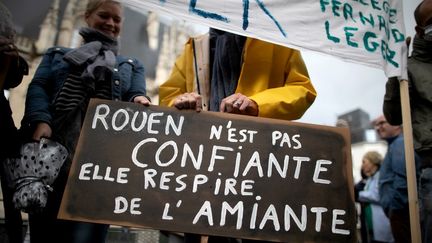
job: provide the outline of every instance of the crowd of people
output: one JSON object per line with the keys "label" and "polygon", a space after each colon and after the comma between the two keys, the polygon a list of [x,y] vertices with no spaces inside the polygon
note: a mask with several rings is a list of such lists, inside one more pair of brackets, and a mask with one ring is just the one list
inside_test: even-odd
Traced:
{"label": "crowd of people", "polygon": [[[362,242],[411,242],[412,238],[410,224],[410,216],[409,203],[408,194],[404,141],[402,134],[402,116],[400,88],[400,80],[393,77],[386,82],[386,90],[383,102],[383,115],[374,120],[374,127],[381,139],[387,140],[388,149],[382,162],[377,163],[379,169],[369,178],[367,174],[368,165],[367,153],[363,161],[362,171],[365,175],[366,181],[362,180],[356,186],[356,200],[361,203],[362,232],[361,237]],[[414,38],[412,53],[408,60],[408,80],[402,82],[408,82],[414,143],[414,165],[417,181],[421,237],[422,242],[432,242],[432,99],[432,95],[430,91],[432,87],[432,0],[423,0],[416,8],[414,14],[416,25],[416,34]],[[384,213],[385,216],[380,216],[378,222],[368,219],[370,212],[367,208],[373,204],[380,208],[375,215]],[[375,202],[368,197],[363,196],[375,193]],[[386,239],[390,231],[393,240]],[[407,45],[410,45],[410,38],[407,38]],[[378,180],[378,183],[373,184],[374,180]]]}
{"label": "crowd of people", "polygon": [[[411,235],[409,209],[407,177],[406,171],[404,142],[402,134],[402,127],[398,125],[394,126],[388,123],[384,115],[381,115],[372,122],[379,137],[387,142],[388,148],[384,158],[376,151],[370,151],[364,155],[361,171],[365,178],[355,185],[356,201],[360,203],[360,209],[361,232],[360,237],[362,242],[411,242]],[[416,155],[415,160],[416,176],[419,177],[419,159]]]}
{"label": "crowd of people", "polygon": [[[29,213],[30,239],[32,243],[44,242],[71,242],[90,243],[105,242],[109,225],[57,219],[57,215],[86,110],[90,99],[95,98],[132,102],[148,106],[152,102],[146,94],[146,84],[143,65],[139,60],[119,54],[118,41],[124,17],[121,2],[113,0],[90,0],[85,11],[84,19],[87,26],[80,29],[83,42],[78,48],[54,47],[47,50],[33,77],[27,91],[25,113],[19,130],[15,127],[7,98],[1,95],[1,119],[0,126],[2,139],[0,160],[19,156],[21,144],[46,138],[59,142],[67,149],[68,155],[48,195],[46,206],[40,210]],[[198,111],[224,112],[250,116],[292,120],[300,118],[315,100],[316,94],[300,52],[293,49],[211,28],[208,34],[189,39],[184,48],[184,52],[179,56],[169,77],[159,88],[159,105],[175,107],[180,110],[190,109]],[[364,155],[362,169],[364,181],[356,186],[356,199],[363,204],[363,242],[411,242],[404,153],[400,109],[399,84],[396,78],[387,81],[387,91],[384,100],[384,115],[374,121],[377,133],[388,142],[389,150],[383,159],[378,152],[369,152]],[[423,242],[432,242],[432,133],[432,97],[430,91],[432,79],[430,66],[432,62],[432,0],[424,0],[416,10],[415,16],[417,23],[413,54],[408,65],[411,85],[413,124],[420,182],[419,187],[422,232]],[[0,3],[1,20],[0,33],[0,85],[1,91],[17,86],[28,72],[28,67],[24,59],[20,57],[14,43],[14,33],[10,12]],[[23,242],[21,213],[14,207],[12,197],[13,191],[3,179],[6,172],[1,169],[1,173],[6,223],[10,242]],[[237,240],[225,237],[209,237],[208,242],[237,242]],[[185,242],[200,242],[200,235],[185,234]],[[242,242],[257,242],[243,238]]]}

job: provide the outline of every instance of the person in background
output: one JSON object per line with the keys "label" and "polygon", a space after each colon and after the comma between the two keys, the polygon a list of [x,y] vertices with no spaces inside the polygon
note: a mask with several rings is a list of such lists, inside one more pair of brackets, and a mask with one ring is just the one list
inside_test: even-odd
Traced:
{"label": "person in background", "polygon": [[[413,48],[411,56],[408,60],[408,76],[410,99],[412,124],[415,150],[421,160],[421,171],[418,190],[422,238],[422,242],[432,242],[432,0],[423,0],[418,6],[414,13],[416,24],[416,34],[413,41]],[[398,125],[402,124],[399,81],[395,78],[391,78],[387,81],[383,107],[384,115],[389,123],[393,125]]]}
{"label": "person in background", "polygon": [[30,84],[27,92],[25,112],[22,122],[22,127],[28,132],[30,139],[37,140],[46,137],[63,144],[69,150],[69,155],[53,185],[54,190],[48,196],[47,206],[39,213],[29,214],[31,243],[61,242],[92,243],[105,242],[108,225],[63,220],[57,219],[57,215],[68,174],[87,106],[90,98],[99,98],[103,99],[127,101],[145,105],[149,105],[150,101],[146,96],[146,88],[143,65],[137,60],[118,55],[118,41],[123,19],[123,8],[120,2],[109,0],[90,0],[85,11],[85,20],[88,26],[80,29],[80,33],[83,38],[83,45],[75,49],[59,47],[52,48],[47,51]]}
{"label": "person in background", "polygon": [[[363,190],[366,184],[366,182],[368,178],[364,172],[363,168],[361,166],[360,170],[360,174],[361,178],[354,186],[354,198],[356,203],[357,221],[359,225],[360,223],[360,234],[357,234],[357,235],[359,242],[369,242],[367,228],[366,230],[365,211],[365,203],[359,201],[359,192]],[[338,119],[335,125],[336,127],[345,128],[349,129],[349,124],[347,120],[343,119]]]}
{"label": "person in background", "polygon": [[368,237],[368,233],[366,229],[365,210],[365,203],[359,201],[359,193],[364,190],[368,177],[364,172],[362,167],[360,170],[361,178],[361,180],[357,182],[354,186],[355,203],[356,202],[360,203],[359,204],[358,212],[359,216],[358,218],[360,222],[360,236],[361,242],[367,242],[369,241]]}
{"label": "person in background", "polygon": [[[299,51],[293,49],[211,28],[208,34],[190,40],[186,43],[184,51],[177,59],[170,76],[159,88],[159,105],[175,107],[181,110],[186,109],[210,111],[289,120],[299,119],[313,102],[316,96],[316,92],[309,78],[307,70]],[[209,242],[233,242],[236,240],[222,237],[209,237]],[[186,234],[185,242],[199,242],[199,235]],[[247,242],[252,240],[241,240]]]}
{"label": "person in background", "polygon": [[[401,243],[411,242],[409,210],[407,184],[406,168],[404,144],[402,130],[402,126],[393,126],[388,123],[383,115],[381,115],[373,121],[375,129],[381,139],[387,140],[388,145],[388,149],[381,167],[380,172],[379,188],[380,194],[380,202],[390,222],[394,238],[396,243],[400,242]],[[416,168],[419,168],[418,158],[416,158]],[[417,170],[417,176],[419,171]]]}
{"label": "person in background", "polygon": [[382,156],[376,151],[369,151],[363,156],[362,163],[362,169],[368,178],[364,189],[359,192],[359,201],[365,203],[365,211],[364,209],[369,242],[392,242],[394,241],[389,221],[385,215],[383,209],[380,204],[380,197],[378,183],[380,175],[379,171],[382,160]]}
{"label": "person in background", "polygon": [[[21,83],[23,76],[28,74],[28,67],[27,63],[19,54],[14,42],[15,34],[10,13],[6,7],[0,1],[0,93],[0,132],[1,136],[0,145],[0,163],[3,163],[6,158],[15,157],[19,156],[20,139],[19,134],[12,118],[12,111],[10,107],[9,102],[5,96],[4,91],[17,86]],[[20,211],[15,208],[12,201],[13,193],[13,189],[9,187],[6,178],[4,167],[0,165],[0,175],[3,198],[3,204],[5,216],[5,222],[8,238],[8,242],[13,243],[19,243],[23,242],[23,234],[22,230],[23,225]]]}

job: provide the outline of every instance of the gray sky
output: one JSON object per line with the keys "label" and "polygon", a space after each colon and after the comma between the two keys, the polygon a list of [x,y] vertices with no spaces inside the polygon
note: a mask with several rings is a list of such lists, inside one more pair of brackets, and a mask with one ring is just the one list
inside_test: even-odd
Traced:
{"label": "gray sky", "polygon": [[[317,98],[313,104],[299,121],[301,122],[334,126],[338,116],[359,108],[369,113],[371,120],[382,114],[382,103],[385,90],[385,83],[387,79],[382,70],[356,64],[346,62],[336,58],[317,53],[307,52],[301,52],[306,63],[312,81],[318,93]],[[403,5],[406,32],[407,36],[414,36],[415,31],[414,29],[415,23],[413,15],[414,10],[421,1],[419,0],[404,0]]]}

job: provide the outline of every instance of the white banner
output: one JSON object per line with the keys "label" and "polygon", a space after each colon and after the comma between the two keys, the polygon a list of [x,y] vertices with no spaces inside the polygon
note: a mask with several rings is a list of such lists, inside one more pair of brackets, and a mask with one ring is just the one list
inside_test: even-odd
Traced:
{"label": "white banner", "polygon": [[396,76],[401,77],[406,77],[406,63],[405,28],[403,20],[402,1],[396,0],[187,0],[122,0],[126,5],[141,11],[152,11],[163,14],[167,13],[186,20],[235,33],[252,37],[298,49],[303,49],[321,52],[350,61],[383,69],[388,77]]}

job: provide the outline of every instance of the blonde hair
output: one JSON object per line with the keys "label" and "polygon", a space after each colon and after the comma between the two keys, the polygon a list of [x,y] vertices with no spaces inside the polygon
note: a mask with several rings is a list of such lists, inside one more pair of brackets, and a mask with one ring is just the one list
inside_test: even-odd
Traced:
{"label": "blonde hair", "polygon": [[86,15],[90,15],[92,13],[97,9],[103,4],[108,2],[117,4],[122,7],[122,5],[121,1],[111,0],[89,0],[86,7],[85,13]]}
{"label": "blonde hair", "polygon": [[383,159],[382,155],[375,151],[370,151],[365,154],[364,153],[363,159],[367,159],[369,161],[373,164],[378,166],[382,163]]}

